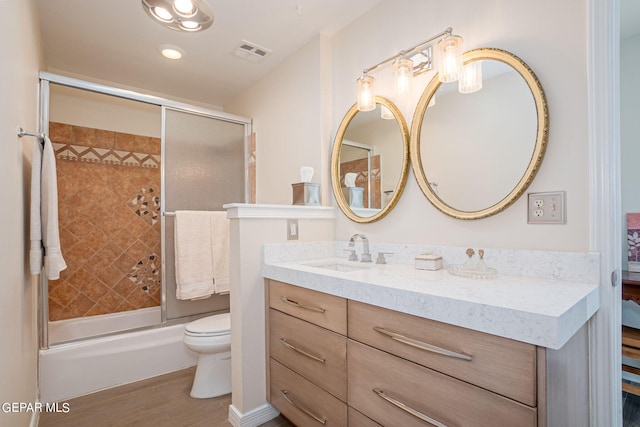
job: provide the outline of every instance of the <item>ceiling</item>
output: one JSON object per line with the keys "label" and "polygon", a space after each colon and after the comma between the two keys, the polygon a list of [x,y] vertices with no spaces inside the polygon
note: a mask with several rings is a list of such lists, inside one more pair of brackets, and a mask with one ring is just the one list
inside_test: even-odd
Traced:
{"label": "ceiling", "polygon": [[[322,33],[331,35],[378,4],[382,0],[207,0],[214,13],[214,23],[209,29],[196,33],[183,33],[168,29],[153,21],[144,11],[139,0],[35,0],[39,11],[43,46],[47,70],[65,75],[86,76],[94,81],[111,82],[116,85],[180,100],[187,100],[222,107],[229,100],[267,74],[289,56]],[[640,32],[640,0],[621,0],[621,39]],[[272,51],[260,64],[236,57],[233,53],[244,40]],[[184,58],[175,62],[160,56],[160,45],[174,45],[185,51]]]}
{"label": "ceiling", "polygon": [[[221,106],[272,70],[285,59],[322,33],[331,35],[369,10],[382,0],[207,0],[214,13],[214,23],[209,29],[196,33],[183,33],[166,28],[149,17],[143,9],[139,0],[36,0],[39,13],[43,47],[47,71],[74,76],[89,76],[92,81],[111,82],[126,88],[133,88],[171,98]],[[234,52],[243,40],[272,51],[260,64],[235,56]],[[160,45],[174,45],[186,52],[182,59],[177,61],[168,60],[160,54]]]}

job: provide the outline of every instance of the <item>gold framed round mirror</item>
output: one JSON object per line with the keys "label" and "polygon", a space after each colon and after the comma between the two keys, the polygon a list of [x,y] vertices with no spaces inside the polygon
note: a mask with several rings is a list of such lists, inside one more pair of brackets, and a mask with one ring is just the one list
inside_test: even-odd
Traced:
{"label": "gold framed round mirror", "polygon": [[409,168],[409,130],[405,120],[398,108],[390,101],[382,97],[376,96],[376,109],[367,112],[358,111],[356,103],[351,107],[344,117],[337,131],[333,146],[331,160],[331,177],[333,192],[339,207],[346,216],[354,222],[367,223],[378,221],[388,214],[397,203],[405,187]]}
{"label": "gold framed round mirror", "polygon": [[545,94],[535,74],[520,58],[506,51],[493,48],[482,48],[466,52],[463,56],[464,66],[480,64],[481,89],[466,94],[456,83],[440,83],[436,73],[420,97],[412,122],[410,147],[412,168],[422,192],[435,207],[447,215],[464,220],[480,219],[499,213],[514,203],[526,190],[534,178],[542,162],[548,141],[549,116]]}

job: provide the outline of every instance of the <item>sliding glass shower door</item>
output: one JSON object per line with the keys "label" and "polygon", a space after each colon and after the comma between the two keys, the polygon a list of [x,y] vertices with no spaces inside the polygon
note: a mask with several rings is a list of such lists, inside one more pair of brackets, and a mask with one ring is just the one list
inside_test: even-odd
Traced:
{"label": "sliding glass shower door", "polygon": [[246,199],[245,124],[210,116],[177,109],[164,108],[164,150],[163,154],[164,172],[163,190],[164,198],[164,250],[165,258],[164,270],[166,297],[166,315],[168,320],[193,315],[229,309],[229,295],[214,295],[208,299],[192,301],[184,301],[176,299],[176,290],[174,257],[174,215],[176,210],[223,210],[222,205],[229,203],[243,203]]}
{"label": "sliding glass shower door", "polygon": [[48,73],[41,73],[41,131],[52,139],[57,165],[59,223],[62,251],[68,266],[55,281],[41,280],[38,295],[40,348],[141,328],[154,327],[173,319],[182,321],[229,308],[229,295],[217,295],[198,301],[176,300],[174,246],[174,210],[222,210],[223,204],[247,201],[248,151],[246,147],[252,121],[241,117]]}

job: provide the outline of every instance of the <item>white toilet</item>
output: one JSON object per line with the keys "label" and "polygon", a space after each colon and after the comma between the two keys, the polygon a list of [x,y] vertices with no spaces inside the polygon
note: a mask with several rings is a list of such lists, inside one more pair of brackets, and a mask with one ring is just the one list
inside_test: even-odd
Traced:
{"label": "white toilet", "polygon": [[190,394],[194,398],[208,398],[220,396],[231,392],[231,357],[230,346],[231,342],[230,331],[230,313],[225,313],[202,318],[189,323],[185,327],[185,331],[183,340],[186,346],[193,351],[198,353],[198,361],[195,376]]}

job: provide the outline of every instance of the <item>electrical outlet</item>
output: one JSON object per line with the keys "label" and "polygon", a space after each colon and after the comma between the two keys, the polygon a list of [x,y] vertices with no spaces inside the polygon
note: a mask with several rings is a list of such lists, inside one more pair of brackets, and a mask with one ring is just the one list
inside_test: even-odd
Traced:
{"label": "electrical outlet", "polygon": [[528,193],[528,224],[566,224],[566,191],[559,191],[561,192]]}
{"label": "electrical outlet", "polygon": [[287,240],[298,240],[299,229],[298,226],[298,220],[296,219],[287,219]]}

